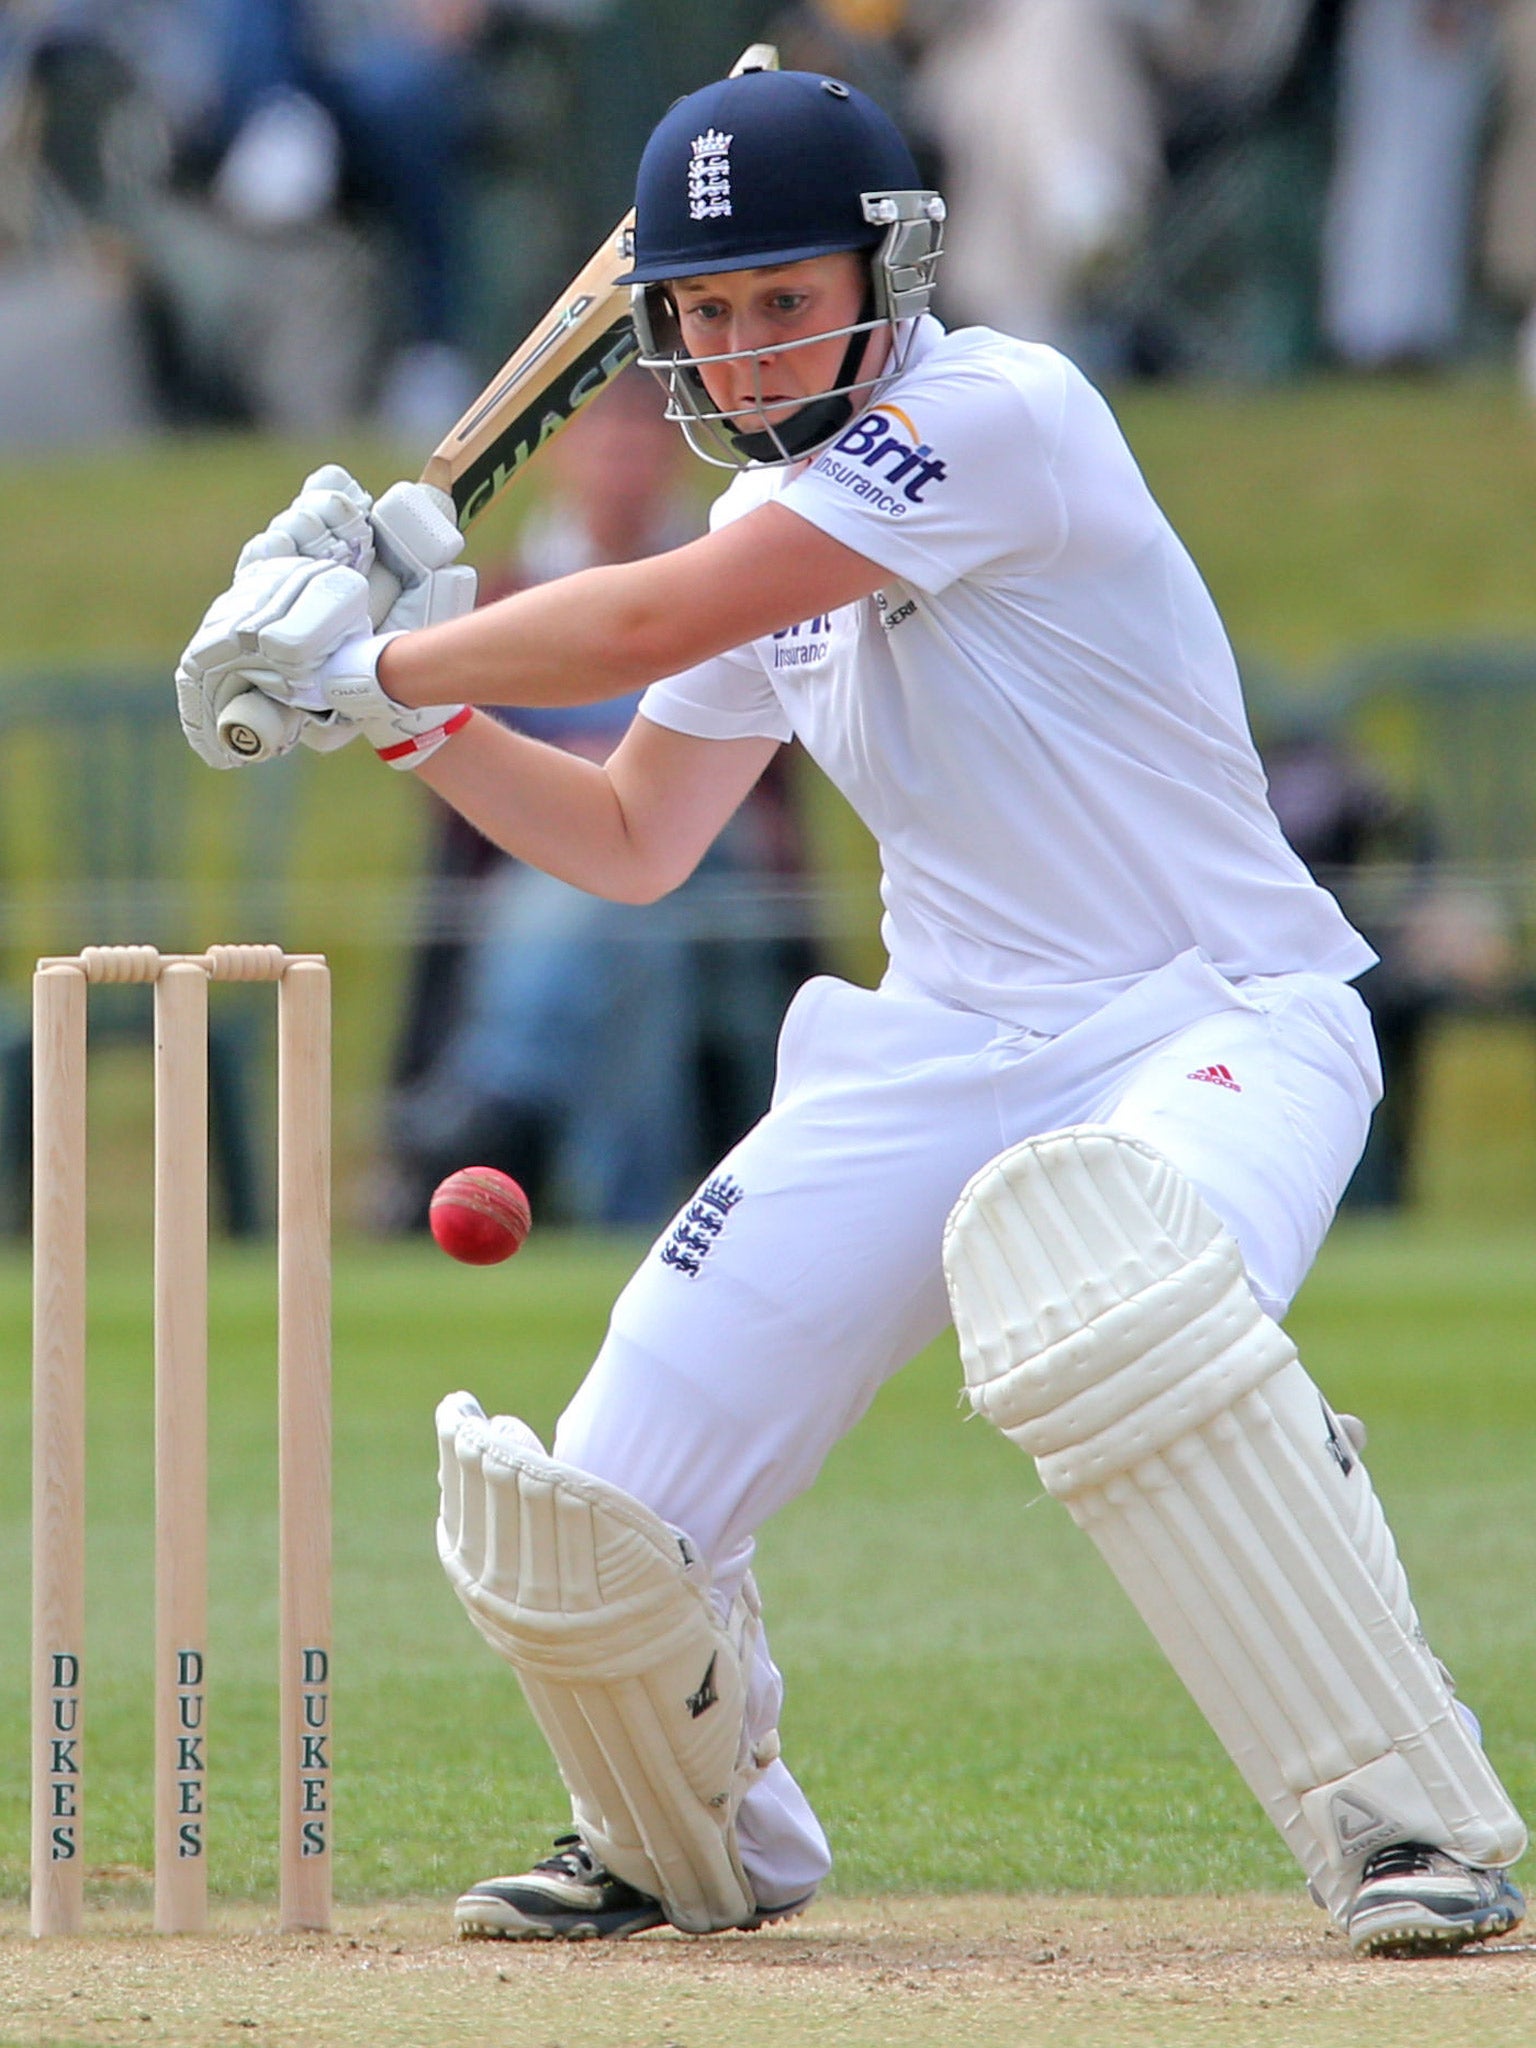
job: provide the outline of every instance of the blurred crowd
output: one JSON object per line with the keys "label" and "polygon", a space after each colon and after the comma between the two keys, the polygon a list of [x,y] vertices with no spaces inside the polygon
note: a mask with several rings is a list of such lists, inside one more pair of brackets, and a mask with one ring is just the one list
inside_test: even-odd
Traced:
{"label": "blurred crowd", "polygon": [[994,0],[963,12],[921,56],[915,86],[938,148],[955,212],[947,281],[952,312],[1057,342],[1107,372],[1280,375],[1322,360],[1364,369],[1434,366],[1469,348],[1508,345],[1536,287],[1536,181],[1530,159],[1536,110],[1536,9],[1525,0]]}
{"label": "blurred crowd", "polygon": [[1468,354],[1516,353],[1536,380],[1536,0],[798,0],[777,8],[733,0],[0,0],[0,447],[98,438],[184,421],[238,421],[301,432],[364,416],[427,446],[624,208],[634,159],[659,110],[758,36],[778,41],[785,64],[845,74],[887,103],[915,136],[952,209],[941,310],[1063,345],[1094,374],[1275,378],[1324,361],[1365,369],[1431,366]]}

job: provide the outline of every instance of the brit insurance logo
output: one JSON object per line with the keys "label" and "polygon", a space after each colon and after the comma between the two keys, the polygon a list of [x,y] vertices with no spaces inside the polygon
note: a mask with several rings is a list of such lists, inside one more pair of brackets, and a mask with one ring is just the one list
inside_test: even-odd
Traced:
{"label": "brit insurance logo", "polygon": [[924,504],[926,490],[946,480],[947,466],[921,437],[910,417],[900,407],[885,404],[874,407],[850,425],[814,465],[815,470],[893,518],[905,517],[912,506]]}
{"label": "brit insurance logo", "polygon": [[811,666],[821,662],[830,651],[831,614],[822,614],[774,633],[774,666],[779,669]]}

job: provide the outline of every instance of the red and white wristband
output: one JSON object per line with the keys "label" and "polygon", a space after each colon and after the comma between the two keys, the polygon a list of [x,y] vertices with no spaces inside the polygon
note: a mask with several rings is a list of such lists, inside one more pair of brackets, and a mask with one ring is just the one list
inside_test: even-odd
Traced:
{"label": "red and white wristband", "polygon": [[379,758],[393,768],[407,770],[416,768],[448,739],[462,729],[472,717],[474,706],[462,705],[441,724],[426,731],[411,735],[388,746],[374,749]]}
{"label": "red and white wristband", "polygon": [[[395,769],[416,769],[447,740],[467,724],[474,708],[466,705],[413,709],[391,699],[377,678],[380,654],[401,633],[393,631],[359,637],[342,645],[325,661],[316,684],[317,698],[341,717],[359,725],[381,759]],[[380,746],[372,736],[381,727],[393,735]],[[303,708],[310,708],[301,697],[297,699]]]}

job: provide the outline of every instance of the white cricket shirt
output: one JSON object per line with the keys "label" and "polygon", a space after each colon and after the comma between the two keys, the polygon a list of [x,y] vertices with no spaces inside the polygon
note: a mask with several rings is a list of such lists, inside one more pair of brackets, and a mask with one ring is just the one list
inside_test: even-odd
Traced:
{"label": "white cricket shirt", "polygon": [[874,834],[882,861],[883,938],[895,973],[939,999],[1054,1035],[1179,956],[1200,954],[1227,980],[1307,970],[1349,980],[1376,957],[1288,847],[1268,806],[1230,647],[1208,591],[1146,486],[1106,403],[1057,351],[974,327],[951,334],[926,317],[901,374],[806,470],[749,470],[715,504],[715,526],[778,496],[793,512],[890,572],[875,597],[798,625],[652,686],[639,709],[652,722],[698,737],[798,737]]}

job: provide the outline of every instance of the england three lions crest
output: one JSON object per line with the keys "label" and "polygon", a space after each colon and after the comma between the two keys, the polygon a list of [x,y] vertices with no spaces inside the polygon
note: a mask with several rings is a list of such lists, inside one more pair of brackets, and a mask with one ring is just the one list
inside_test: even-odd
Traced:
{"label": "england three lions crest", "polygon": [[662,1263],[689,1280],[698,1278],[731,1213],[743,1198],[744,1190],[730,1175],[720,1174],[707,1181],[676,1222],[659,1250]]}
{"label": "england three lions crest", "polygon": [[688,196],[690,217],[696,221],[732,215],[730,151],[734,136],[711,128],[693,139],[688,170]]}

